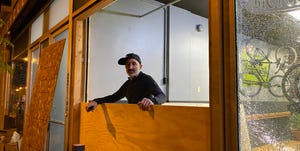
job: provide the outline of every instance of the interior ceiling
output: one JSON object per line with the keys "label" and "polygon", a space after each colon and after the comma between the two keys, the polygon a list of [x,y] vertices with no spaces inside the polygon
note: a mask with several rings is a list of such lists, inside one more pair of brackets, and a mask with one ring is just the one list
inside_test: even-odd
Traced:
{"label": "interior ceiling", "polygon": [[[208,18],[208,0],[182,0],[174,4],[175,6],[191,11],[193,13],[203,17]],[[167,4],[176,0],[156,0],[162,3]]]}

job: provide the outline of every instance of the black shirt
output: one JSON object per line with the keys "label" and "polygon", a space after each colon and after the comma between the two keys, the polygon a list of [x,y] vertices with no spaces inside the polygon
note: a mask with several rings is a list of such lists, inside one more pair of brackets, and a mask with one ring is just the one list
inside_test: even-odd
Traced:
{"label": "black shirt", "polygon": [[110,103],[115,102],[125,97],[127,98],[129,104],[136,104],[144,98],[149,98],[155,104],[161,104],[165,102],[166,101],[166,97],[158,85],[151,76],[146,74],[142,72],[140,72],[138,76],[131,80],[129,79],[122,85],[118,91],[111,95],[110,95],[100,98],[93,99],[99,104],[104,103]]}

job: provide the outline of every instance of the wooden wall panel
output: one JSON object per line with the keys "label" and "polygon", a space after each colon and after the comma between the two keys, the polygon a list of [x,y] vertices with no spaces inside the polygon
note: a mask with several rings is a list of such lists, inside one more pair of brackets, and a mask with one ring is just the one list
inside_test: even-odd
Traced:
{"label": "wooden wall panel", "polygon": [[57,79],[64,46],[65,42],[65,39],[50,45],[42,50],[35,81],[33,88],[31,100],[25,120],[24,132],[21,147],[21,151],[40,151],[44,150],[44,148],[48,126],[48,122],[49,122],[52,105],[56,84]]}
{"label": "wooden wall panel", "polygon": [[210,150],[210,114],[209,108],[203,107],[190,107],[168,106],[154,106],[152,111],[142,111],[136,104],[109,104],[99,105],[94,112],[85,112],[85,103],[81,103],[80,143],[85,144],[86,151],[110,151],[114,150],[123,151],[174,151],[206,151]]}

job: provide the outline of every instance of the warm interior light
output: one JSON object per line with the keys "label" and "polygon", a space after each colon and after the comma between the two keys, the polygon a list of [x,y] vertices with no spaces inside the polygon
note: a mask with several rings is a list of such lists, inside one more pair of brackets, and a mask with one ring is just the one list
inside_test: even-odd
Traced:
{"label": "warm interior light", "polygon": [[288,14],[299,20],[300,20],[300,10],[298,10],[294,11],[288,12]]}
{"label": "warm interior light", "polygon": [[33,63],[37,63],[38,60],[34,58],[33,58],[31,62]]}

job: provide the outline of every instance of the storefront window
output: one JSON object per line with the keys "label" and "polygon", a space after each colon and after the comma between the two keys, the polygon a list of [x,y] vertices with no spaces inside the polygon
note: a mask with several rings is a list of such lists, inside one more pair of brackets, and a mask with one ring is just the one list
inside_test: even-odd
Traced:
{"label": "storefront window", "polygon": [[300,137],[294,131],[300,129],[300,60],[298,56],[300,47],[300,1],[292,1],[280,0],[276,1],[260,0],[236,0],[236,45],[238,65],[237,81],[238,85],[239,126],[240,137],[239,142],[240,150],[300,150]]}
{"label": "storefront window", "polygon": [[13,71],[11,85],[10,99],[6,107],[8,112],[5,116],[5,129],[17,128],[15,129],[19,132],[21,132],[22,131],[24,118],[24,111],[25,105],[26,91],[27,87],[26,86],[26,82],[27,62],[27,52],[23,53],[15,59],[14,59],[12,63]]}
{"label": "storefront window", "polygon": [[[173,5],[164,4],[158,1],[153,2],[134,0],[118,0],[101,11],[96,12],[89,17],[88,33],[89,39],[87,82],[87,100],[90,100],[111,94],[120,88],[120,87],[128,78],[123,66],[117,65],[117,60],[129,53],[136,53],[141,57],[143,66],[142,71],[151,75],[168,97],[168,104],[194,104],[198,105],[202,104],[209,104],[209,59],[208,34],[208,19],[197,14],[188,7],[184,8],[184,4],[190,4],[192,1],[181,1]],[[104,70],[108,68],[113,68],[113,70]],[[122,101],[126,102],[125,98]]]}

